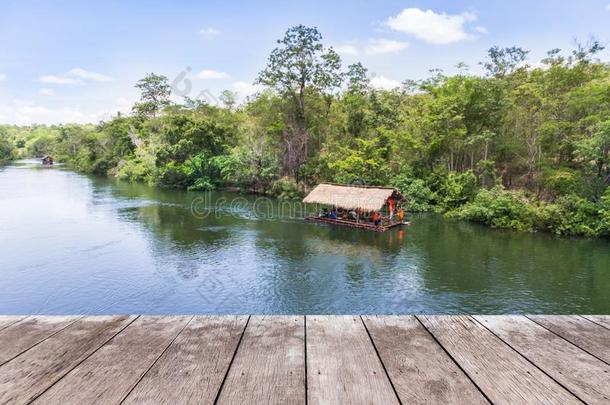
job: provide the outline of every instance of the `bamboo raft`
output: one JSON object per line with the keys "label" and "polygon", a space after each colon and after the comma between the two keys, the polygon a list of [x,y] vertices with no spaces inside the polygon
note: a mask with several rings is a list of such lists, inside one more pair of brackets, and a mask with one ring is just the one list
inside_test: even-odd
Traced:
{"label": "bamboo raft", "polygon": [[352,220],[336,219],[314,216],[309,216],[305,217],[305,221],[315,222],[338,225],[360,229],[368,230],[378,232],[384,232],[396,227],[403,226],[409,226],[412,224],[409,222],[396,222],[388,223],[377,226],[371,223],[365,222],[357,222]]}
{"label": "bamboo raft", "polygon": [[326,223],[379,232],[385,232],[392,228],[410,224],[410,222],[402,221],[388,221],[388,212],[390,218],[398,203],[406,199],[396,188],[386,187],[322,183],[317,186],[302,200],[306,203],[334,207],[331,209],[351,210],[369,214],[373,213],[381,215],[382,209],[386,208],[385,220],[379,225],[368,222],[363,222],[338,218],[330,218],[326,216],[307,216],[304,220],[315,222]]}

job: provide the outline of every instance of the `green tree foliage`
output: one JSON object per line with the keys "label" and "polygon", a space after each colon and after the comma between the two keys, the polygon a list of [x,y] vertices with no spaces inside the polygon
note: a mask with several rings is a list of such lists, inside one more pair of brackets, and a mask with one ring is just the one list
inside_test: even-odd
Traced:
{"label": "green tree foliage", "polygon": [[220,97],[223,106],[213,106],[203,101],[186,99],[183,106],[169,102],[170,88],[164,76],[150,74],[135,85],[143,92],[131,116],[119,116],[98,125],[0,126],[0,159],[51,154],[80,171],[101,174],[168,187],[203,190],[229,185],[286,199],[299,198],[306,189],[322,181],[395,186],[407,197],[406,208],[412,211],[439,211],[451,218],[475,221],[494,227],[528,231],[544,231],[561,235],[610,236],[610,65],[597,59],[603,46],[593,39],[570,52],[552,49],[539,67],[528,66],[526,49],[491,47],[483,64],[486,76],[471,75],[461,63],[453,76],[434,69],[428,79],[418,81],[406,80],[401,88],[388,91],[371,88],[367,69],[358,62],[341,71],[339,55],[324,46],[319,30],[301,25],[289,29],[274,49],[256,81],[266,89],[240,103],[234,93],[224,91]]}
{"label": "green tree foliage", "polygon": [[142,117],[155,117],[159,111],[169,104],[169,98],[171,93],[171,89],[167,77],[151,73],[136,83],[135,87],[141,91],[140,101],[133,106],[133,113]]}
{"label": "green tree foliage", "polygon": [[8,134],[0,128],[0,164],[6,163],[14,158],[15,154],[15,146],[12,141],[8,138]]}
{"label": "green tree foliage", "polygon": [[323,97],[328,92],[340,85],[342,77],[340,73],[340,56],[331,48],[325,49],[321,41],[323,36],[314,28],[298,25],[287,30],[283,39],[277,41],[279,46],[272,51],[266,68],[259,74],[257,82],[270,87],[274,89],[285,98],[286,127],[282,135],[285,151],[283,155],[283,170],[285,174],[294,175],[301,165],[305,163],[310,153],[310,132],[312,128],[311,121],[320,110],[316,104],[320,104],[320,97],[329,103],[331,98]]}

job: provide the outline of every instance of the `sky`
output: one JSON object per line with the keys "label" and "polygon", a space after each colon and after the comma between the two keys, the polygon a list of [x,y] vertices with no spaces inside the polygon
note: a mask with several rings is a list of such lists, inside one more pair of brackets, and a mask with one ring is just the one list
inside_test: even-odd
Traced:
{"label": "sky", "polygon": [[[58,1],[3,0],[0,4],[0,124],[94,123],[110,118],[119,111],[127,113],[139,94],[133,84],[150,72],[166,75],[174,86],[174,100],[181,101],[182,94],[216,103],[221,90],[236,91],[241,99],[259,90],[253,83],[257,75],[264,67],[269,54],[289,27],[300,24],[316,27],[322,33],[324,46],[332,46],[342,57],[343,66],[359,61],[368,69],[372,86],[391,89],[407,79],[424,79],[431,69],[442,69],[446,74],[457,73],[457,63],[467,63],[470,73],[483,74],[479,64],[491,46],[519,46],[529,50],[529,63],[535,67],[550,49],[559,48],[567,53],[574,47],[575,39],[585,43],[591,36],[610,46],[610,0],[553,1],[547,0],[525,0],[499,1],[480,0],[426,1],[368,0],[334,1],[330,0],[252,1]],[[601,60],[610,61],[610,52],[607,48],[600,56]]]}

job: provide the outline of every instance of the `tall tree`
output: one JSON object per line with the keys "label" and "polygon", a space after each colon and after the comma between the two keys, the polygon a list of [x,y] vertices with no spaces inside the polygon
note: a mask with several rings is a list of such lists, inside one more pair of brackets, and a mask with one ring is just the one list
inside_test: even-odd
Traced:
{"label": "tall tree", "polygon": [[135,114],[139,116],[151,117],[155,117],[160,110],[169,104],[169,98],[171,94],[171,87],[166,76],[150,73],[144,78],[138,81],[135,86],[136,88],[140,89],[141,93],[140,101],[134,104],[132,109]]}
{"label": "tall tree", "polygon": [[281,94],[287,96],[289,109],[288,122],[283,135],[284,146],[283,171],[286,175],[295,175],[297,170],[306,160],[309,153],[309,129],[307,125],[307,118],[308,106],[306,100],[308,91],[326,94],[341,84],[342,78],[340,72],[340,56],[331,48],[324,48],[321,35],[316,28],[299,25],[287,30],[283,39],[276,41],[280,45],[271,52],[266,68],[258,75],[257,83],[272,87]]}
{"label": "tall tree", "polygon": [[490,75],[498,78],[502,78],[511,73],[527,58],[529,51],[518,47],[499,48],[497,45],[488,50],[488,61],[481,63]]}

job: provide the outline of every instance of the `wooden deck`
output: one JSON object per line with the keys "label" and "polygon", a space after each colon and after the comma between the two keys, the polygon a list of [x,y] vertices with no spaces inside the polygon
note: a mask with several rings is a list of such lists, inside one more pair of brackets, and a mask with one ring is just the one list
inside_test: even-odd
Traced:
{"label": "wooden deck", "polygon": [[394,404],[437,403],[485,404],[610,404],[610,316],[438,316],[98,316],[72,317],[20,316],[0,317],[0,404],[89,404],[141,404]]}

